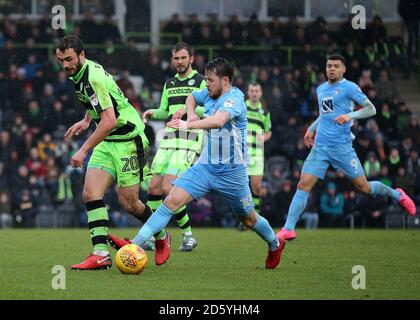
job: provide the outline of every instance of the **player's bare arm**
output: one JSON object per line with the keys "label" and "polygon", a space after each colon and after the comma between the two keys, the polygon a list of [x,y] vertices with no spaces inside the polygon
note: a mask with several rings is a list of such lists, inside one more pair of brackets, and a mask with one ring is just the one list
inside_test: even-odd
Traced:
{"label": "player's bare arm", "polygon": [[70,161],[71,166],[76,167],[81,167],[88,153],[92,149],[106,138],[116,126],[116,119],[115,114],[113,108],[107,108],[100,113],[101,120],[93,133],[85,142],[82,146],[73,156]]}
{"label": "player's bare arm", "polygon": [[76,123],[68,129],[64,136],[71,139],[75,134],[77,136],[83,133],[89,126],[91,121],[91,118],[87,112],[85,113],[85,117],[80,121]]}
{"label": "player's bare arm", "polygon": [[200,117],[196,114],[196,110],[197,104],[195,99],[192,94],[189,94],[189,95],[186,100],[187,119],[189,123],[190,122],[199,121],[200,119]]}
{"label": "player's bare arm", "polygon": [[319,117],[309,126],[304,136],[304,142],[305,146],[309,148],[313,147],[314,143],[314,138],[316,130],[318,125]]}
{"label": "player's bare arm", "polygon": [[144,122],[144,123],[148,123],[147,122],[153,115],[155,110],[153,109],[149,109],[147,110],[142,114],[142,118]]}
{"label": "player's bare arm", "polygon": [[177,119],[171,120],[168,124],[169,127],[177,129],[214,129],[223,127],[226,122],[230,120],[230,113],[223,111],[217,111],[214,115],[201,120],[191,122],[189,121],[185,121]]}
{"label": "player's bare arm", "polygon": [[264,142],[265,142],[271,139],[272,135],[272,132],[270,131],[266,132],[264,134]]}

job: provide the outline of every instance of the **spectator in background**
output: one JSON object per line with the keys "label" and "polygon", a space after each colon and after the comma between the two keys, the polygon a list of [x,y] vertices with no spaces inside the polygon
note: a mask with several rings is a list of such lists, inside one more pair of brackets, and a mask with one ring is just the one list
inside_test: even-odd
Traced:
{"label": "spectator in background", "polygon": [[6,164],[6,166],[9,161],[10,156],[12,149],[12,145],[10,139],[10,135],[9,131],[3,130],[5,131],[0,132],[0,161]]}
{"label": "spectator in background", "polygon": [[407,170],[407,174],[413,179],[414,183],[414,194],[417,195],[417,201],[419,201],[420,199],[420,164],[419,151],[416,149],[412,149],[414,150],[411,150],[409,158],[408,158],[406,166]]}
{"label": "spectator in background", "polygon": [[396,175],[399,167],[402,166],[402,162],[400,157],[399,150],[395,147],[390,150],[390,153],[387,160],[387,164],[389,168],[390,175],[394,178]]}
{"label": "spectator in background", "polygon": [[181,21],[178,13],[174,13],[169,21],[168,21],[163,29],[163,32],[168,33],[181,33],[183,29],[183,24]]}
{"label": "spectator in background", "polygon": [[385,144],[384,137],[385,136],[380,133],[379,133],[375,135],[374,139],[375,151],[378,156],[380,162],[384,162],[386,159],[386,155],[389,150],[388,151],[388,146]]}
{"label": "spectator in background", "polygon": [[397,106],[398,110],[396,116],[396,126],[398,131],[399,137],[400,138],[402,138],[402,135],[405,129],[409,126],[411,113],[408,109],[406,104],[405,102],[401,102],[397,104]]}
{"label": "spectator in background", "polygon": [[331,182],[327,184],[326,192],[324,191],[321,196],[320,205],[321,217],[321,221],[323,221],[323,225],[329,227],[343,227],[345,223],[344,208],[345,201],[342,193],[337,192],[335,183]]}
{"label": "spectator in background", "polygon": [[376,89],[379,97],[387,102],[391,104],[395,104],[396,102],[401,101],[401,97],[398,89],[394,81],[390,81],[388,73],[386,70],[381,70],[379,75],[379,79],[375,82],[374,86]]}
{"label": "spectator in background", "polygon": [[[116,44],[121,43],[121,35],[118,28],[115,23],[113,19],[111,14],[106,14],[104,20],[100,26],[99,27],[100,32],[101,30],[100,36],[102,40],[103,41],[107,39],[113,40],[111,41]],[[174,32],[176,31],[171,31]]]}
{"label": "spectator in background", "polygon": [[69,124],[68,119],[67,119],[65,110],[63,108],[63,104],[61,100],[55,100],[53,103],[51,111],[47,114],[47,117],[46,130],[48,133],[52,133],[57,130],[64,130]]}
{"label": "spectator in background", "polygon": [[415,148],[420,148],[420,126],[419,119],[417,114],[414,113],[410,115],[410,118],[408,126],[403,129],[402,136],[411,138]]}
{"label": "spectator in background", "polygon": [[84,15],[84,17],[79,26],[80,26],[80,36],[84,43],[97,43],[99,39],[99,41],[103,41],[104,39],[97,38],[101,33],[100,27],[99,26],[94,19],[93,15],[90,11],[86,11]]}
{"label": "spectator in background", "polygon": [[383,183],[389,187],[392,187],[393,185],[393,180],[390,176],[389,173],[389,169],[387,164],[382,164],[381,167],[379,177],[379,181]]}
{"label": "spectator in background", "polygon": [[4,163],[0,161],[0,191],[4,190],[8,190],[9,188],[9,174],[11,173],[8,174],[5,169],[5,165]]}
{"label": "spectator in background", "polygon": [[98,59],[105,69],[110,71],[110,73],[114,74],[113,70],[120,69],[121,69],[124,63],[123,60],[123,55],[122,51],[118,50],[115,45],[115,44],[112,39],[108,38],[107,38],[104,43],[105,48],[98,53]]}
{"label": "spectator in background", "polygon": [[30,101],[28,105],[28,109],[25,115],[26,115],[26,121],[32,132],[37,135],[38,134],[42,132],[45,122],[45,117],[44,113],[40,108],[39,104],[37,100],[34,99]]}
{"label": "spectator in background", "polygon": [[281,184],[281,190],[275,194],[275,208],[279,211],[275,213],[271,213],[273,217],[267,217],[269,220],[271,225],[275,226],[279,226],[283,224],[287,217],[288,209],[294,195],[294,191],[292,188],[292,182],[288,179]]}
{"label": "spectator in background", "polygon": [[420,25],[420,2],[411,0],[399,0],[398,5],[398,12],[402,18],[406,26],[408,35],[408,41],[407,45],[410,56],[418,59],[420,52],[419,44],[420,40],[420,35],[419,31]]}
{"label": "spectator in background", "polygon": [[406,174],[406,170],[404,166],[400,166],[397,170],[397,174],[394,181],[394,185],[404,189],[409,194],[413,194],[415,181],[410,177]]}
{"label": "spectator in background", "polygon": [[367,92],[368,90],[369,89],[374,87],[373,82],[371,77],[372,75],[372,71],[369,69],[364,69],[361,74],[360,79],[359,77],[358,84],[359,86],[363,92]]}
{"label": "spectator in background", "polygon": [[40,160],[45,162],[48,158],[53,157],[55,150],[57,146],[52,140],[51,134],[47,133],[46,132],[43,136],[42,140],[38,142],[37,148]]}
{"label": "spectator in background", "polygon": [[416,180],[420,179],[420,162],[419,153],[418,149],[412,149],[410,152],[409,159],[408,157],[406,166],[407,170],[407,173]]}
{"label": "spectator in background", "polygon": [[133,89],[134,91],[134,86],[131,80],[131,76],[130,71],[129,69],[124,69],[121,74],[121,75],[117,81],[116,82],[118,86],[123,92],[125,94],[128,88],[129,89]]}
{"label": "spectator in background", "polygon": [[26,165],[30,172],[34,174],[37,178],[42,177],[44,177],[46,173],[46,168],[44,164],[40,158],[39,153],[37,148],[33,147],[30,151],[29,159],[26,161]]}
{"label": "spectator in background", "polygon": [[19,225],[26,228],[30,228],[35,226],[35,218],[38,212],[38,209],[35,200],[27,189],[22,189],[19,193],[19,202],[16,213],[16,220]]}
{"label": "spectator in background", "polygon": [[396,121],[395,117],[391,112],[388,103],[384,103],[383,102],[382,107],[379,111],[376,116],[376,120],[378,125],[382,130],[387,138],[391,140],[393,140],[397,139],[397,134]]}
{"label": "spectator in background", "polygon": [[10,196],[8,192],[0,190],[0,228],[8,228],[12,227],[13,223],[13,217]]}
{"label": "spectator in background", "polygon": [[400,141],[399,149],[400,155],[402,159],[402,162],[405,163],[409,156],[411,150],[413,149],[414,145],[413,146],[412,138],[408,136],[404,136],[406,137],[403,137],[402,141]]}
{"label": "spectator in background", "polygon": [[367,159],[364,163],[363,167],[367,178],[369,179],[373,179],[379,176],[381,166],[380,163],[377,158],[376,154],[372,151],[368,153],[367,158]]}
{"label": "spectator in background", "polygon": [[377,41],[386,37],[387,35],[387,31],[385,26],[384,25],[381,17],[377,15],[375,15],[372,20],[372,23],[367,27],[367,31],[370,44],[371,43],[373,43]]}
{"label": "spectator in background", "polygon": [[33,54],[30,54],[27,59],[27,63],[22,66],[23,70],[25,70],[26,79],[30,81],[34,79],[35,77],[36,71],[41,68],[41,64],[37,61],[37,57]]}
{"label": "spectator in background", "polygon": [[198,15],[194,13],[195,14],[190,15],[190,19],[187,25],[190,28],[191,32],[192,43],[194,43],[194,44],[199,42],[201,34],[201,27],[202,25],[198,18]]}

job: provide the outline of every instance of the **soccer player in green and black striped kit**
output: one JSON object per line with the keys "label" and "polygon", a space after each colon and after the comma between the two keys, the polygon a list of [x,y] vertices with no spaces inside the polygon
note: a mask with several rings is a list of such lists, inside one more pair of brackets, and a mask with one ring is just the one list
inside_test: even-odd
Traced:
{"label": "soccer player in green and black striped kit", "polygon": [[262,88],[260,84],[256,83],[252,83],[248,85],[248,100],[246,100],[247,114],[248,125],[247,126],[247,145],[250,159],[249,168],[249,172],[251,191],[253,197],[253,201],[256,212],[260,213],[261,196],[260,198],[262,180],[264,172],[264,142],[271,138],[271,122],[270,113],[266,111],[261,102],[262,94]]}
{"label": "soccer player in green and black striped kit", "polygon": [[[89,127],[91,120],[95,120],[96,128],[79,149],[71,158],[70,163],[72,167],[82,167],[89,151],[93,150],[87,168],[83,193],[83,198],[87,209],[88,223],[93,249],[92,253],[81,263],[72,265],[71,269],[82,270],[88,270],[109,269],[112,265],[112,261],[108,251],[108,227],[109,223],[108,214],[103,198],[106,191],[115,181],[118,185],[118,192],[119,200],[123,208],[142,222],[146,222],[152,213],[150,208],[139,200],[138,196],[148,145],[148,141],[144,133],[144,125],[137,111],[129,103],[113,79],[111,75],[106,72],[101,65],[87,59],[82,41],[74,36],[67,36],[61,40],[56,49],[56,55],[66,73],[74,84],[76,94],[86,109],[85,117],[69,128],[65,135],[68,138],[79,135]],[[155,261],[159,256],[159,249],[167,245],[169,240],[166,231],[162,230],[155,235],[156,243]]]}
{"label": "soccer player in green and black striped kit", "polygon": [[[203,140],[203,130],[179,130],[166,127],[164,136],[160,144],[159,149],[154,157],[151,169],[153,177],[150,183],[148,192],[149,196],[148,204],[152,210],[156,210],[162,202],[163,196],[168,194],[172,188],[172,182],[181,175],[193,164],[200,154]],[[176,71],[176,75],[165,83],[163,90],[160,107],[159,109],[150,109],[143,113],[143,118],[145,122],[150,118],[154,120],[166,120],[186,117],[185,103],[186,99],[191,92],[205,87],[205,81],[204,77],[191,67],[194,60],[194,55],[192,47],[185,43],[181,42],[172,47],[172,65]],[[189,219],[185,206],[182,206],[175,214],[178,225],[181,229],[183,234],[183,239],[179,250],[185,252],[192,251],[197,244],[196,240],[193,236]],[[197,108],[196,113],[202,117],[203,108]]]}

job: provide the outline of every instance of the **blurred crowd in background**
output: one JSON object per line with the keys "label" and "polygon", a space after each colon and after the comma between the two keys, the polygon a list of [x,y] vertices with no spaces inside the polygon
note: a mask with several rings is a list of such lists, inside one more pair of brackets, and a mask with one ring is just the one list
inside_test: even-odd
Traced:
{"label": "blurred crowd in background", "polygon": [[[245,23],[234,16],[227,22],[220,22],[215,14],[203,22],[195,15],[182,22],[176,13],[170,20],[162,23],[162,32],[179,32],[182,40],[196,47],[195,68],[201,72],[208,59],[208,46],[214,46],[213,55],[232,59],[236,66],[234,84],[246,92],[248,82],[259,82],[263,89],[263,105],[271,114],[273,136],[265,145],[266,168],[263,183],[263,200],[261,212],[274,227],[282,226],[295,190],[303,162],[309,151],[303,144],[303,136],[308,126],[319,114],[314,88],[326,80],[324,71],[326,55],[339,51],[347,60],[346,78],[357,83],[377,108],[377,116],[356,122],[352,128],[355,138],[354,145],[369,180],[379,180],[392,187],[402,187],[420,205],[420,119],[407,106],[397,84],[397,79],[414,79],[419,46],[407,46],[402,37],[389,36],[381,17],[375,16],[365,30],[353,30],[350,19],[334,29],[321,17],[306,25],[300,24],[294,16],[283,24],[276,18],[264,24],[254,15]],[[85,170],[69,167],[69,160],[93,129],[72,141],[63,138],[67,128],[83,117],[84,111],[74,93],[74,89],[52,52],[36,44],[54,44],[65,34],[75,34],[87,44],[100,44],[104,46],[87,49],[87,57],[100,63],[112,74],[130,102],[140,113],[147,109],[158,107],[163,85],[174,73],[170,65],[170,50],[160,50],[152,44],[148,50],[140,50],[134,37],[124,40],[110,16],[98,23],[89,13],[81,22],[69,24],[65,32],[51,29],[49,15],[37,22],[26,19],[13,20],[6,16],[0,22],[0,227],[60,226],[65,227],[86,226],[86,211],[81,197]],[[342,172],[330,170],[324,182],[320,182],[312,193],[301,223],[307,227],[328,226],[385,227],[387,213],[401,213],[397,204],[384,198],[357,194]],[[214,226],[235,227],[236,223],[227,206],[218,196],[211,195],[189,204],[192,226]],[[117,227],[137,226],[137,220],[131,218],[120,208],[115,190],[111,189],[105,197],[112,224]],[[148,124],[145,129],[155,152],[158,132]],[[142,186],[142,200],[147,199],[147,181]],[[163,43],[169,46],[176,43],[176,39],[164,38]],[[297,47],[290,56],[284,46]],[[239,50],[243,45],[250,46],[247,50]]]}

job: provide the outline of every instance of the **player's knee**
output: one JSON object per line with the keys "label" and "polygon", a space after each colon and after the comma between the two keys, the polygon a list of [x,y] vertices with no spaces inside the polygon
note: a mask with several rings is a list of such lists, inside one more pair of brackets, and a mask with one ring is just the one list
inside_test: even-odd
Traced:
{"label": "player's knee", "polygon": [[155,184],[151,183],[150,184],[148,188],[148,193],[151,194],[162,194],[162,189],[159,184],[153,183]]}
{"label": "player's knee", "polygon": [[167,207],[171,210],[176,210],[182,206],[183,205],[182,200],[175,195],[174,195],[170,193],[166,197],[163,203],[164,203],[166,207]]}
{"label": "player's knee", "polygon": [[248,228],[250,228],[254,227],[257,221],[256,213],[254,212],[252,212],[252,213],[246,216],[242,216],[240,219],[243,224]]}
{"label": "player's knee", "polygon": [[297,188],[306,192],[310,192],[312,188],[311,184],[310,184],[304,180],[300,179],[297,185]]}
{"label": "player's knee", "polygon": [[356,189],[360,192],[366,194],[370,194],[371,192],[371,188],[369,184],[370,183],[365,183],[367,184],[362,184],[356,185]]}
{"label": "player's knee", "polygon": [[123,195],[121,196],[120,194],[119,198],[119,202],[123,209],[129,213],[132,213],[137,212],[137,207],[139,204],[139,202],[137,198]]}
{"label": "player's knee", "polygon": [[93,189],[86,187],[83,189],[82,196],[84,203],[90,202],[98,199],[101,198],[100,196],[93,191]]}

